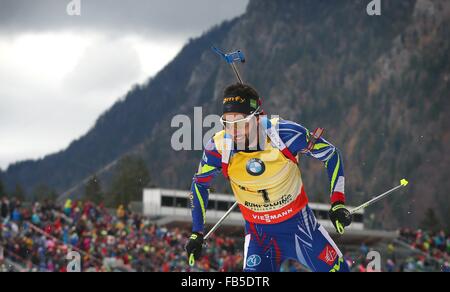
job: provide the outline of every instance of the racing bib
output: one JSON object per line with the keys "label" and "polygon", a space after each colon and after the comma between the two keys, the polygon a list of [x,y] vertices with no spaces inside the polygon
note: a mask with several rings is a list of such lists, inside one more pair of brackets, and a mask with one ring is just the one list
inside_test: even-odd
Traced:
{"label": "racing bib", "polygon": [[[267,141],[264,150],[252,152],[244,152],[242,151],[234,153],[230,162],[228,170],[229,178],[234,195],[240,206],[244,219],[251,222],[262,224],[272,224],[282,222],[290,218],[307,205],[307,198],[303,189],[303,185],[299,167],[289,159],[285,157],[281,151],[271,145],[270,141]],[[220,145],[223,134],[219,134],[214,138],[216,145]]]}

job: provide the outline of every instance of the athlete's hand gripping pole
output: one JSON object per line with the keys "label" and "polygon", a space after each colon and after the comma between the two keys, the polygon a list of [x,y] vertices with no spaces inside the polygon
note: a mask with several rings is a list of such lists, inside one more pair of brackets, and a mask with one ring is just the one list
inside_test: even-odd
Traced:
{"label": "athlete's hand gripping pole", "polygon": [[[373,204],[377,202],[403,187],[406,187],[409,183],[407,179],[405,179],[405,178],[400,181],[400,185],[397,186],[377,196],[363,204],[349,211],[345,209],[346,208],[341,205],[340,207],[334,207],[337,209],[336,211],[340,209],[342,210],[343,209],[347,211],[342,213],[344,217],[350,216],[354,214],[358,211],[362,209],[364,209]],[[346,224],[345,225],[346,218],[342,219],[334,217],[332,217],[333,207],[331,211],[330,209],[330,218],[335,226],[338,233],[340,234],[344,234]]]}
{"label": "athlete's hand gripping pole", "polygon": [[231,207],[214,226],[204,237],[197,233],[192,235],[186,248],[187,251],[189,256],[189,264],[191,267],[195,265],[195,260],[197,260],[201,255],[201,250],[203,246],[203,243],[219,228],[222,223],[231,213],[236,207],[238,204],[238,202],[235,202]]}

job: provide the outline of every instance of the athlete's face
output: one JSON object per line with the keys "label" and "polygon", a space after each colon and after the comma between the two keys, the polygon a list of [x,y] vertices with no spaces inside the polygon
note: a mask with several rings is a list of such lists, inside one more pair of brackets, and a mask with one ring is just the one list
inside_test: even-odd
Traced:
{"label": "athlete's face", "polygon": [[238,143],[242,143],[249,138],[251,132],[256,130],[256,124],[257,118],[253,115],[247,115],[240,113],[227,113],[223,115],[224,124],[226,132],[233,137],[234,142]]}

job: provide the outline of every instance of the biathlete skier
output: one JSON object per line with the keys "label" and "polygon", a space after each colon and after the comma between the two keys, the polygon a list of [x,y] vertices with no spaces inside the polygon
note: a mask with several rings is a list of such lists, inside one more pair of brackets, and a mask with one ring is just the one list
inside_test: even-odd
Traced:
{"label": "biathlete skier", "polygon": [[223,99],[223,115],[221,119],[225,129],[214,135],[205,148],[203,156],[191,187],[191,200],[193,227],[193,232],[186,247],[188,255],[193,254],[195,259],[200,259],[202,251],[206,211],[208,204],[209,189],[213,178],[220,172],[228,179],[245,221],[244,272],[278,272],[284,260],[293,259],[312,271],[319,272],[344,272],[349,270],[341,252],[324,228],[318,222],[309,206],[297,159],[298,154],[316,158],[324,163],[330,180],[330,196],[331,208],[329,212],[330,219],[339,233],[343,233],[345,227],[351,224],[351,214],[345,207],[343,159],[338,149],[322,137],[318,137],[300,124],[281,119],[267,119],[262,109],[262,105],[259,95],[255,89],[245,84],[234,84],[225,89]]}

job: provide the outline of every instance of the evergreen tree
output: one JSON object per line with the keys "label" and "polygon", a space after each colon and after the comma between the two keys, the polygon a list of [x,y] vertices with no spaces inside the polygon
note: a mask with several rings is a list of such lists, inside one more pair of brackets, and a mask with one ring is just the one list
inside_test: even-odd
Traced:
{"label": "evergreen tree", "polygon": [[96,174],[90,178],[85,187],[85,189],[84,198],[95,203],[96,204],[100,204],[104,199],[102,191],[101,184]]}
{"label": "evergreen tree", "polygon": [[141,201],[143,188],[147,187],[150,182],[150,176],[146,165],[143,159],[138,157],[126,156],[120,160],[114,173],[111,188],[111,198],[108,202],[114,206],[117,206],[121,204],[126,206],[133,201]]}
{"label": "evergreen tree", "polygon": [[54,201],[57,199],[58,195],[55,190],[51,189],[51,188],[44,184],[41,184],[34,188],[32,197],[34,201],[40,201],[49,200]]}
{"label": "evergreen tree", "polygon": [[0,178],[0,198],[4,196],[6,196],[6,192],[5,192],[2,180]]}
{"label": "evergreen tree", "polygon": [[434,209],[430,208],[426,211],[424,218],[419,226],[423,229],[427,231],[438,232],[441,228],[441,224],[435,213]]}
{"label": "evergreen tree", "polygon": [[20,184],[17,184],[16,183],[14,192],[13,192],[11,197],[14,197],[20,200],[20,201],[24,201],[26,198],[26,194],[24,190]]}

